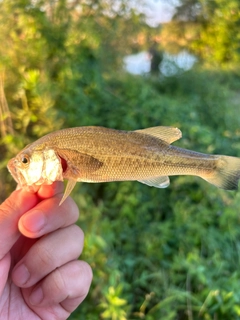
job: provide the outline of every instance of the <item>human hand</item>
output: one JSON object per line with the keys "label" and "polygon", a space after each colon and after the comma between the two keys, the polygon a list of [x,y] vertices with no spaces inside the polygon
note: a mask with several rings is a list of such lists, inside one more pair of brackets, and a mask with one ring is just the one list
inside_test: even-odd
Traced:
{"label": "human hand", "polygon": [[86,262],[77,260],[83,248],[83,233],[79,227],[74,224],[78,218],[78,208],[72,199],[68,197],[60,207],[59,202],[62,196],[63,184],[58,182],[52,185],[42,186],[36,194],[30,193],[23,190],[15,190],[6,201],[0,205],[0,318],[8,320],[33,320],[37,319],[50,320],[67,319],[71,313],[84,299],[88,292],[92,278],[92,272],[90,267]]}

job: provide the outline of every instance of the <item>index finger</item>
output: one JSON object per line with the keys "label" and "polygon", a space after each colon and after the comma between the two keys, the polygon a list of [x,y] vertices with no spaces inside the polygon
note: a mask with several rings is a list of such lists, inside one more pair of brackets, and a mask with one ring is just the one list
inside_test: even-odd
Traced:
{"label": "index finger", "polygon": [[28,211],[37,205],[41,200],[52,197],[56,194],[63,192],[63,183],[59,182],[55,182],[51,185],[45,185],[40,187],[37,193],[32,193],[28,192],[23,189],[19,189],[14,191],[0,206],[0,259],[2,259],[5,255],[12,247],[17,240],[20,235],[18,227],[18,222],[21,216]]}
{"label": "index finger", "polygon": [[21,216],[26,212],[35,206],[39,201],[39,200],[36,194],[27,192],[23,190],[15,190],[0,206],[0,259],[2,259],[11,248],[18,238],[20,234],[18,227],[18,221]]}

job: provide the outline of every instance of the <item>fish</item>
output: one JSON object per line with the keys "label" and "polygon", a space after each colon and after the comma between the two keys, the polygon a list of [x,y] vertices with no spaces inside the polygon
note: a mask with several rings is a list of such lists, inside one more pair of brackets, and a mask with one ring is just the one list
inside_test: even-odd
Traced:
{"label": "fish", "polygon": [[230,156],[205,154],[171,145],[183,136],[178,128],[161,126],[131,131],[119,130],[97,126],[83,126],[63,129],[49,133],[27,146],[8,162],[8,170],[21,188],[28,188],[33,190],[44,184],[51,184],[55,181],[68,180],[64,194],[59,205],[61,205],[69,195],[77,182],[95,183],[117,181],[138,181],[149,186],[160,188],[166,188],[170,183],[169,176],[178,175],[190,175],[197,176],[218,187],[228,190],[237,190],[240,176],[240,158]]}

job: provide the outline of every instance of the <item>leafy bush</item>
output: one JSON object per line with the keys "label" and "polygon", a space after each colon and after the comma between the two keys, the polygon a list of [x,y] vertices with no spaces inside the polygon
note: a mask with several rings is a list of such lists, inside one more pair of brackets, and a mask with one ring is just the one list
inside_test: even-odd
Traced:
{"label": "leafy bush", "polygon": [[[228,192],[217,189],[198,178],[184,177],[172,177],[170,188],[162,190],[147,187],[136,182],[124,182],[94,185],[90,184],[82,184],[75,192],[75,198],[81,209],[80,224],[85,231],[86,241],[84,258],[92,264],[95,276],[93,286],[87,303],[80,307],[73,317],[83,319],[93,319],[99,317],[106,319],[189,319],[239,319],[239,290],[237,284],[239,280],[238,255],[239,237],[237,207],[239,195],[235,192]],[[194,70],[178,78],[166,79],[160,83],[148,78],[142,78],[125,75],[108,79],[108,85],[114,98],[111,108],[106,104],[96,110],[96,115],[92,112],[83,114],[81,119],[94,124],[126,129],[135,129],[162,124],[178,126],[183,129],[183,137],[177,144],[184,147],[205,152],[240,155],[236,144],[238,134],[238,121],[234,111],[237,105],[229,104],[234,90],[220,81],[218,72]],[[216,128],[216,119],[222,119]],[[116,302],[115,295],[121,300]],[[230,114],[226,111],[233,109]]]}
{"label": "leafy bush", "polygon": [[[179,127],[183,133],[183,138],[174,144],[198,151],[239,156],[239,122],[238,107],[239,69],[224,71],[197,68],[176,77],[154,79],[149,76],[144,77],[128,75],[119,68],[119,55],[112,54],[109,64],[105,67],[109,55],[105,56],[106,49],[116,53],[117,47],[112,48],[113,43],[118,45],[112,34],[110,38],[104,38],[104,33],[111,22],[111,16],[105,16],[96,10],[97,20],[92,12],[98,7],[91,6],[91,1],[85,3],[82,19],[76,19],[76,8],[66,7],[65,1],[59,1],[47,11],[41,7],[46,2],[37,0],[35,6],[25,1],[2,1],[0,7],[1,42],[8,38],[7,47],[0,48],[0,66],[5,78],[5,91],[13,122],[14,136],[10,131],[1,140],[0,146],[3,157],[0,162],[1,176],[0,195],[3,200],[14,186],[12,180],[5,167],[9,158],[27,143],[46,133],[64,126],[98,125],[127,130],[133,130],[152,126],[167,125]],[[105,319],[122,320],[126,319],[167,320],[217,319],[227,320],[240,319],[239,259],[240,239],[238,205],[240,198],[239,193],[220,190],[196,177],[172,177],[169,188],[160,190],[135,182],[114,182],[106,184],[78,184],[73,194],[81,212],[79,223],[85,233],[85,248],[82,257],[91,264],[94,274],[93,284],[87,300],[71,315],[70,319]],[[122,23],[127,19],[116,15],[116,30],[125,30]],[[123,39],[124,33],[119,32],[117,39]],[[1,125],[5,124],[5,119],[1,119]]]}

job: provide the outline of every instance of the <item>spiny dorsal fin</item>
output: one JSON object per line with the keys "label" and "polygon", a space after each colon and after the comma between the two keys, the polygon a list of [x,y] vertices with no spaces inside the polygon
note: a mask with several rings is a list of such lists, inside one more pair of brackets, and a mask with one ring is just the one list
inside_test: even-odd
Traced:
{"label": "spiny dorsal fin", "polygon": [[177,128],[172,127],[158,126],[159,127],[154,127],[138,130],[134,131],[141,133],[153,136],[162,140],[168,143],[171,143],[181,138],[182,136],[182,135],[181,131]]}

